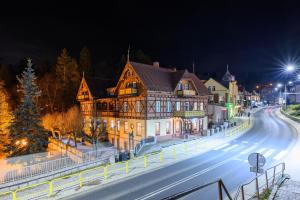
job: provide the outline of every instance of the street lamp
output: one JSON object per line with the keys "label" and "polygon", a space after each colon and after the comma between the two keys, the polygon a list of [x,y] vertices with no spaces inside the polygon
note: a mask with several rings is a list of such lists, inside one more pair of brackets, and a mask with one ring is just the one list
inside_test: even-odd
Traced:
{"label": "street lamp", "polygon": [[289,72],[291,72],[295,70],[295,66],[291,64],[288,64],[286,67],[286,71]]}

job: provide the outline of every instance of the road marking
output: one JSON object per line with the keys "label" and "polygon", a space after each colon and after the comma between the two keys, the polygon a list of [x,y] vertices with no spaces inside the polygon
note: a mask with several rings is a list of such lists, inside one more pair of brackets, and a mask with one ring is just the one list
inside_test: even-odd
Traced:
{"label": "road marking", "polygon": [[246,149],[239,154],[242,155],[246,154],[250,152],[258,146],[253,145],[255,146],[249,147],[251,148]]}
{"label": "road marking", "polygon": [[273,158],[273,159],[277,160],[281,160],[287,153],[289,151],[286,150],[284,150],[282,151]]}
{"label": "road marking", "polygon": [[148,199],[160,193],[170,189],[180,184],[188,181],[210,171],[217,168],[217,167],[221,166],[226,163],[232,160],[234,158],[230,158],[226,160],[225,160],[210,167],[193,174],[187,177],[177,181],[173,183],[163,187],[159,189],[149,193],[143,196],[136,199],[134,200],[143,200]]}
{"label": "road marking", "polygon": [[262,154],[265,156],[263,157],[267,158],[272,155],[275,151],[274,149],[271,149],[266,152]]}
{"label": "road marking", "polygon": [[225,144],[220,146],[213,149],[214,150],[218,150],[223,148],[229,146],[229,143],[227,143]]}
{"label": "road marking", "polygon": [[265,151],[266,150],[268,150],[266,148],[262,148],[258,150],[257,153],[261,153]]}
{"label": "road marking", "polygon": [[249,142],[247,141],[243,141],[241,142],[247,144]]}
{"label": "road marking", "polygon": [[222,150],[222,151],[226,152],[231,150],[239,146],[239,145],[236,144],[234,145]]}

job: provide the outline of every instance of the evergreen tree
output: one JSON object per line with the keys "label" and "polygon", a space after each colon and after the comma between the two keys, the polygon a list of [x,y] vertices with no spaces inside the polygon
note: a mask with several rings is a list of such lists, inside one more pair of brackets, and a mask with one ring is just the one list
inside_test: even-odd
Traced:
{"label": "evergreen tree", "polygon": [[10,133],[9,135],[10,143],[9,147],[11,152],[11,156],[16,156],[21,155],[41,152],[46,150],[47,146],[47,135],[41,124],[41,120],[38,107],[37,108],[36,102],[37,98],[41,95],[41,92],[36,84],[36,77],[32,65],[31,59],[27,59],[27,66],[20,76],[16,76],[19,83],[18,90],[22,95],[22,104],[18,107],[14,113],[14,119],[9,127]]}
{"label": "evergreen tree", "polygon": [[8,128],[12,120],[12,116],[11,109],[9,103],[9,96],[5,88],[4,87],[4,82],[2,81],[0,81],[0,139],[0,158],[4,157],[8,155],[9,151],[8,147],[10,143],[9,134],[9,130]]}
{"label": "evergreen tree", "polygon": [[64,111],[74,103],[76,96],[76,92],[77,92],[80,81],[80,75],[77,62],[75,59],[70,57],[66,49],[63,49],[61,54],[57,59],[56,68],[55,66],[56,72],[56,78],[59,84],[61,85],[59,93],[59,98],[62,103],[61,107],[62,107],[61,111]]}
{"label": "evergreen tree", "polygon": [[92,75],[91,56],[89,49],[87,47],[83,47],[83,48],[80,53],[80,57],[79,62],[80,71],[81,73],[83,72],[88,75],[90,76]]}

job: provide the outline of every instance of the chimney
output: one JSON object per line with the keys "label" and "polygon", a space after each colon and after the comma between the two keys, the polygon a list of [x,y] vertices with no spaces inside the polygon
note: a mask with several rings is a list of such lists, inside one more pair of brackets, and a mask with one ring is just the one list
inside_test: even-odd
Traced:
{"label": "chimney", "polygon": [[159,62],[155,61],[157,62],[153,62],[153,66],[159,68]]}

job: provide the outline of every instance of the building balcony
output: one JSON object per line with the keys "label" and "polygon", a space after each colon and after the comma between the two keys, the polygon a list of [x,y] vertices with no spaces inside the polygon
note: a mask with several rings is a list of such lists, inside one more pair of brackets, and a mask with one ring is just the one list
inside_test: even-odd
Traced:
{"label": "building balcony", "polygon": [[174,117],[181,117],[186,118],[199,117],[203,117],[205,116],[205,112],[203,111],[174,111]]}
{"label": "building balcony", "polygon": [[125,89],[120,89],[118,93],[120,96],[125,95],[136,95],[138,91],[136,88],[123,88]]}
{"label": "building balcony", "polygon": [[77,98],[78,101],[82,101],[89,100],[89,95],[78,95]]}
{"label": "building balcony", "polygon": [[197,93],[193,90],[178,90],[177,93],[178,96],[192,96],[196,94]]}

